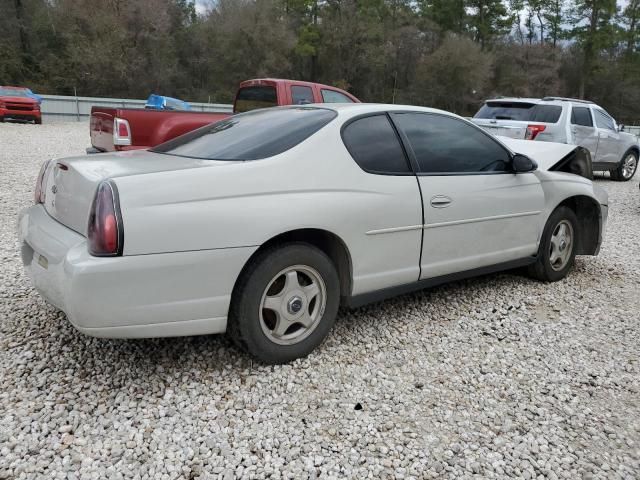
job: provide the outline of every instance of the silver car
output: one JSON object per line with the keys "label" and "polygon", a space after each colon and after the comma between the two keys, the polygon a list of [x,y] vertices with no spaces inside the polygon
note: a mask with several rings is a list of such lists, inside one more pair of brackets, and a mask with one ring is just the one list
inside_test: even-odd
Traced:
{"label": "silver car", "polygon": [[594,171],[610,171],[613,179],[626,182],[633,177],[637,168],[640,149],[637,136],[625,132],[605,110],[594,103],[582,100],[558,97],[546,97],[541,99],[527,98],[502,98],[487,100],[471,121],[494,134],[519,139],[564,143],[582,146],[589,150],[591,154]]}

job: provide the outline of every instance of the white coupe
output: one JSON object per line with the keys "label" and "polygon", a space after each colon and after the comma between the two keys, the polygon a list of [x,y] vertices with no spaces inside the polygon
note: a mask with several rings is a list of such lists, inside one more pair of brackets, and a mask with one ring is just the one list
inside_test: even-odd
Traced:
{"label": "white coupe", "polygon": [[250,112],[198,129],[148,151],[135,151],[46,161],[37,180],[35,204],[21,213],[19,227],[23,263],[37,290],[52,304],[62,310],[79,331],[99,337],[160,337],[228,332],[237,344],[265,363],[282,363],[308,354],[323,341],[331,328],[340,305],[355,306],[455,279],[527,265],[533,277],[546,281],[562,280],[572,267],[575,255],[597,255],[607,220],[607,193],[589,180],[591,168],[589,153],[577,146],[496,138],[458,116],[442,111],[411,106],[354,104],[275,108]]}

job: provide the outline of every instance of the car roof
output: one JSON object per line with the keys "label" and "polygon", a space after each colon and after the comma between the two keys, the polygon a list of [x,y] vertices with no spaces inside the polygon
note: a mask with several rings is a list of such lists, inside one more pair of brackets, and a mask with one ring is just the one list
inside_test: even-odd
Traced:
{"label": "car roof", "polygon": [[593,102],[586,100],[572,98],[551,96],[540,98],[516,97],[499,97],[488,99],[484,103],[496,102],[528,103],[550,105],[562,105],[566,103],[569,103],[576,106],[587,106],[589,105],[601,109],[598,105]]}
{"label": "car roof", "polygon": [[315,103],[317,104],[295,105],[276,107],[277,108],[316,108],[333,110],[340,114],[345,114],[350,116],[365,115],[363,114],[391,111],[389,112],[411,111],[427,113],[435,113],[453,117],[462,118],[455,114],[450,112],[433,108],[412,105],[392,104],[366,103]]}

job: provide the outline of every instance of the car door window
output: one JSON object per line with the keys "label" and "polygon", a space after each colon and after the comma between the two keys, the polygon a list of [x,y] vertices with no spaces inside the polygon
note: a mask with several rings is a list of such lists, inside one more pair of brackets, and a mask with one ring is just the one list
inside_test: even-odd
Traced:
{"label": "car door window", "polygon": [[323,102],[328,103],[354,103],[351,99],[345,95],[339,92],[327,89],[321,89],[321,93],[323,100]]}
{"label": "car door window", "polygon": [[292,104],[296,105],[309,104],[314,103],[313,91],[310,87],[304,86],[294,86],[291,86]]}
{"label": "car door window", "polygon": [[406,174],[411,172],[399,140],[386,114],[379,114],[358,119],[348,124],[343,130],[342,135],[345,146],[351,155],[361,168],[369,173],[384,174]]}
{"label": "car door window", "polygon": [[594,109],[594,113],[596,124],[598,128],[609,129],[607,130],[615,131],[615,123],[609,115],[602,111],[598,109]]}
{"label": "car door window", "polygon": [[395,113],[392,118],[400,130],[406,135],[417,161],[420,173],[429,174],[454,174],[503,172],[508,171],[511,158],[510,153],[501,145],[480,129],[456,118],[438,114],[416,113]]}
{"label": "car door window", "polygon": [[593,124],[589,108],[585,107],[572,107],[571,120],[572,125],[576,125],[580,126],[591,127],[594,125]]}

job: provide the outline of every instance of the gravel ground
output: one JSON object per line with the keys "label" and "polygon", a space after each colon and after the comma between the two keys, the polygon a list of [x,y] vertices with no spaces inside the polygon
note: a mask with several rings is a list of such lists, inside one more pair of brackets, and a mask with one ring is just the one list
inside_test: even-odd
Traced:
{"label": "gravel ground", "polygon": [[354,311],[342,311],[329,340],[310,357],[278,368],[255,365],[220,336],[131,341],[94,339],[75,332],[62,314],[43,303],[24,275],[16,248],[15,227],[17,211],[31,203],[33,186],[41,161],[49,157],[81,153],[88,144],[87,124],[21,125],[0,123],[0,281],[0,478],[159,478],[451,478],[455,477],[586,478],[638,478],[640,474],[640,313],[640,194],[637,181],[617,184],[601,177],[597,182],[609,191],[611,207],[608,234],[599,258],[582,257],[567,280],[548,286],[511,273],[455,283]]}

